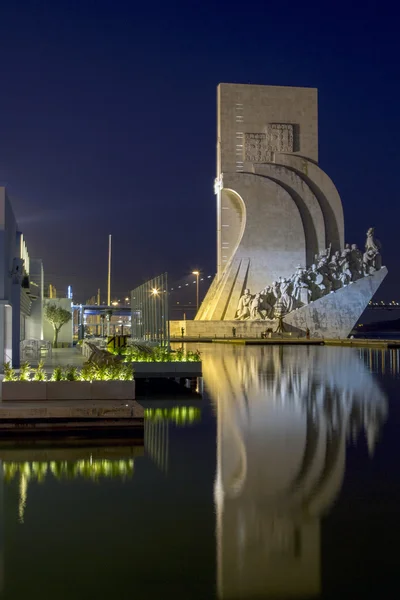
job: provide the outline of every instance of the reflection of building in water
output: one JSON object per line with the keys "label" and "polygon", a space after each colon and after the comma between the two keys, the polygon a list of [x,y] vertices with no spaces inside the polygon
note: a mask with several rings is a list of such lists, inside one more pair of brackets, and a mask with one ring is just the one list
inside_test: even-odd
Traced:
{"label": "reflection of building in water", "polygon": [[144,440],[146,452],[163,472],[167,473],[169,460],[169,448],[170,440],[169,432],[170,424],[180,427],[190,426],[201,420],[201,409],[191,406],[176,406],[167,408],[145,408],[144,414],[145,418],[144,425]]}
{"label": "reflection of building in water", "polygon": [[153,460],[158,467],[164,472],[168,471],[169,432],[169,424],[168,420],[160,419],[159,420],[145,419],[144,424],[144,440],[146,452]]}
{"label": "reflection of building in water", "polygon": [[360,348],[359,351],[360,358],[364,361],[368,368],[372,372],[386,374],[384,373],[389,373],[393,375],[399,375],[400,371],[400,350],[396,348],[390,349],[383,348],[379,349],[365,348]]}
{"label": "reflection of building in water", "polygon": [[2,593],[4,586],[4,522],[5,524],[4,515],[4,494],[3,473],[2,462],[0,459],[0,594]]}
{"label": "reflection of building in water", "polygon": [[320,519],[330,508],[340,491],[345,469],[346,441],[355,439],[364,431],[372,454],[380,426],[386,415],[386,400],[373,378],[352,349],[309,347],[273,347],[265,348],[234,347],[213,350],[212,357],[203,356],[204,380],[218,405],[217,472],[215,490],[217,521],[218,585],[220,598],[276,597],[308,597],[320,592]]}

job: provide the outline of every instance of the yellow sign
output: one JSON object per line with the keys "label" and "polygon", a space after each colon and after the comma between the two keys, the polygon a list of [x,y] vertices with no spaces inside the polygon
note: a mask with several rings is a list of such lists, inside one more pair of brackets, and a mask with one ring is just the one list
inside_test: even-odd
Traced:
{"label": "yellow sign", "polygon": [[107,348],[110,350],[114,350],[118,348],[121,348],[126,347],[128,335],[116,335],[114,336],[108,336],[107,341]]}

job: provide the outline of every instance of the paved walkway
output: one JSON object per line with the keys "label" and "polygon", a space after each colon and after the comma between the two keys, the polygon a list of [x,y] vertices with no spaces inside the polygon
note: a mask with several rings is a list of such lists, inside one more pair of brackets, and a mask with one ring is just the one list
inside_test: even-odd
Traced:
{"label": "paved walkway", "polygon": [[[65,348],[53,349],[51,358],[47,357],[44,357],[44,365],[46,371],[50,371],[57,366],[65,367],[68,365],[77,367],[81,367],[85,361],[85,359],[82,355],[81,350],[75,347],[70,348]],[[37,361],[28,361],[33,367],[37,365]]]}

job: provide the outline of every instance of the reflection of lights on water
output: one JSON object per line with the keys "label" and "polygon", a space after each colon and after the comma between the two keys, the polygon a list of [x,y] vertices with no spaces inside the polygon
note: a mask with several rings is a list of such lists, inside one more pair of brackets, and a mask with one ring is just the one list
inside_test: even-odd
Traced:
{"label": "reflection of lights on water", "polygon": [[27,482],[34,480],[40,483],[44,480],[48,472],[58,479],[67,478],[82,477],[95,480],[101,477],[123,477],[133,474],[134,467],[134,463],[133,459],[110,460],[106,459],[93,459],[92,454],[89,459],[84,459],[76,461],[54,461],[46,462],[42,461],[28,462],[3,462],[3,470],[5,482],[12,481],[17,474],[23,474]]}
{"label": "reflection of lights on water", "polygon": [[92,454],[89,459],[84,459],[76,461],[56,461],[46,462],[42,461],[28,462],[3,462],[3,473],[5,482],[11,482],[15,476],[19,475],[19,493],[18,512],[19,522],[23,525],[28,491],[28,486],[31,481],[43,482],[47,474],[50,473],[57,479],[72,479],[77,477],[81,477],[95,481],[105,477],[109,478],[118,477],[123,479],[133,475],[134,469],[134,459],[111,460],[105,459],[93,459]]}
{"label": "reflection of lights on water", "polygon": [[26,505],[27,497],[28,482],[29,480],[25,473],[21,471],[19,486],[19,498],[18,511],[19,521],[22,525],[24,522],[24,514]]}
{"label": "reflection of lights on water", "polygon": [[169,409],[161,409],[159,408],[155,409],[149,408],[144,410],[144,415],[145,419],[154,421],[159,420],[164,420],[173,422],[177,425],[181,425],[190,424],[200,420],[201,414],[200,409],[193,407],[176,407]]}

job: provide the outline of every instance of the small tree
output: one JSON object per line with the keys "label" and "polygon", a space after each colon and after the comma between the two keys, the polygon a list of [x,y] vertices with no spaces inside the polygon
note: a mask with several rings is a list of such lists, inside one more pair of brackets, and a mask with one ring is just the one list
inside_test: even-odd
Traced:
{"label": "small tree", "polygon": [[63,325],[67,324],[71,320],[72,316],[71,312],[60,307],[53,303],[46,305],[45,310],[45,318],[52,324],[54,331],[53,345],[56,349],[58,342],[58,335]]}

